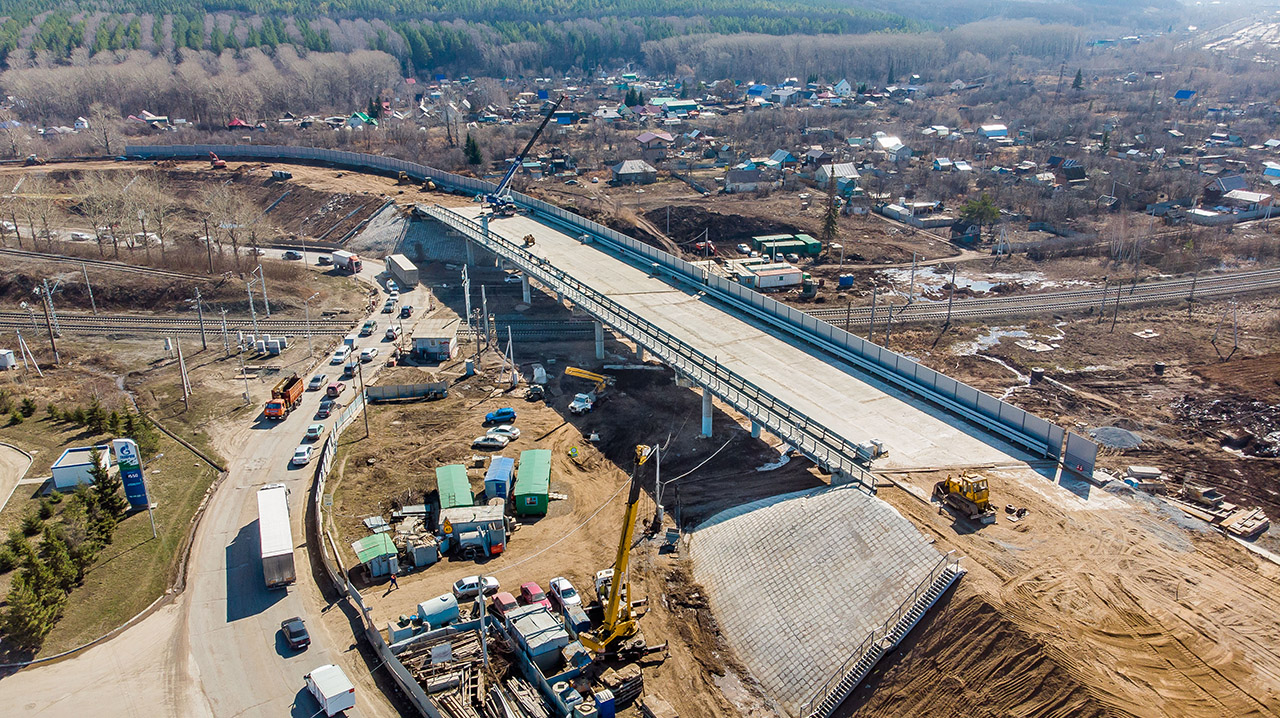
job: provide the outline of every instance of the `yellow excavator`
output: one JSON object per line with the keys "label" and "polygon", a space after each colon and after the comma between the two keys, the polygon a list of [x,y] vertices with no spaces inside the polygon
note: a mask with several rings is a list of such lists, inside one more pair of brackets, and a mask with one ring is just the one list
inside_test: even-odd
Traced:
{"label": "yellow excavator", "polygon": [[990,503],[988,480],[984,477],[964,473],[953,479],[950,475],[944,480],[936,483],[933,490],[933,500],[942,502],[960,512],[968,518],[984,524],[992,524],[996,522],[997,513]]}
{"label": "yellow excavator", "polygon": [[628,568],[638,510],[641,483],[636,476],[649,457],[651,446],[637,445],[636,450],[636,470],[632,473],[628,503],[613,568],[601,570],[596,574],[595,583],[596,592],[604,604],[604,616],[602,624],[597,630],[580,634],[579,639],[585,647],[597,653],[603,653],[618,648],[614,645],[619,641],[635,637],[639,631],[636,616],[633,611],[628,573]]}

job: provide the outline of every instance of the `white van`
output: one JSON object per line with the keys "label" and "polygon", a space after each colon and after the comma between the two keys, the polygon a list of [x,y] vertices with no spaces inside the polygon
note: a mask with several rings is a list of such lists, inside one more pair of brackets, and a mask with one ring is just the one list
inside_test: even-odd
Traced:
{"label": "white van", "polygon": [[351,352],[350,347],[343,345],[336,349],[331,360],[331,364],[336,365],[341,364],[346,361]]}

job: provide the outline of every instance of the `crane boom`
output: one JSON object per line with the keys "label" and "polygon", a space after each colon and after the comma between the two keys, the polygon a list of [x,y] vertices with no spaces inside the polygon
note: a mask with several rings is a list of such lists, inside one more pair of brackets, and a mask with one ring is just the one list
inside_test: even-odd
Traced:
{"label": "crane boom", "polygon": [[564,100],[565,96],[561,95],[552,106],[543,118],[542,121],[519,154],[514,159],[511,165],[494,190],[486,199],[491,205],[498,206],[510,203],[505,194],[511,182],[515,173],[551,118]]}
{"label": "crane boom", "polygon": [[641,445],[636,447],[637,466],[631,478],[628,502],[614,564],[601,626],[597,631],[579,634],[579,639],[586,647],[598,653],[605,652],[613,642],[620,638],[629,638],[637,634],[638,628],[632,609],[628,572],[631,549],[637,517],[641,484],[637,477],[641,466],[649,457],[649,447]]}

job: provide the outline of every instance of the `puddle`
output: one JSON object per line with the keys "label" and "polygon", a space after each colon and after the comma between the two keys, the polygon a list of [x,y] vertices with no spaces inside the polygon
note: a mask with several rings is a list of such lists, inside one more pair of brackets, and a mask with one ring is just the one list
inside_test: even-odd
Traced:
{"label": "puddle", "polygon": [[[1088,285],[1092,283],[1079,280],[1051,281],[1038,271],[1023,272],[993,272],[974,276],[957,271],[954,284],[959,288],[978,294],[990,293],[997,287],[1003,285],[1014,285],[1031,289],[1065,286],[1075,284]],[[917,268],[915,275],[915,289],[917,296],[926,299],[942,299],[946,294],[944,287],[952,281],[951,273],[938,267]],[[900,292],[909,294],[912,280],[910,268],[893,268],[879,271],[879,275],[890,282]]]}
{"label": "puddle", "polygon": [[956,345],[955,351],[957,355],[975,355],[1000,343],[1001,339],[1008,337],[1018,339],[1026,339],[1031,337],[1030,333],[1021,328],[999,327],[992,327],[986,333],[979,336],[972,342]]}

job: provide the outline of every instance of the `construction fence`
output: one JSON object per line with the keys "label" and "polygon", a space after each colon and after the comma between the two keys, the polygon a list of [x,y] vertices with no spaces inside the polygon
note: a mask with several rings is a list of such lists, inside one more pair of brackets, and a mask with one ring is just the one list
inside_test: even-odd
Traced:
{"label": "construction fence", "polygon": [[327,479],[331,471],[342,432],[367,407],[363,392],[335,419],[331,431],[324,442],[316,469],[310,504],[311,514],[308,529],[307,544],[316,548],[328,581],[360,614],[363,626],[363,637],[375,651],[380,665],[385,666],[403,695],[423,718],[443,718],[440,712],[410,673],[392,653],[381,633],[372,620],[361,594],[351,581],[342,565],[337,545],[329,531],[325,529],[324,508],[329,501],[326,490]]}
{"label": "construction fence", "polygon": [[[855,336],[828,323],[683,260],[574,213],[514,191],[510,195],[516,203],[574,235],[586,234],[610,244],[647,266],[657,265],[672,277],[706,289],[713,295],[802,339],[817,344],[900,389],[943,406],[1043,457],[1059,459],[1062,455],[1065,430],[1012,405],[920,365],[913,360]],[[495,184],[391,157],[305,147],[261,145],[131,145],[125,148],[126,157],[149,160],[162,159],[206,158],[210,151],[226,159],[252,159],[316,163],[394,176],[403,171],[417,181],[431,180],[445,190],[477,195],[495,190]],[[1092,465],[1079,468],[1082,474],[1092,474]]]}

